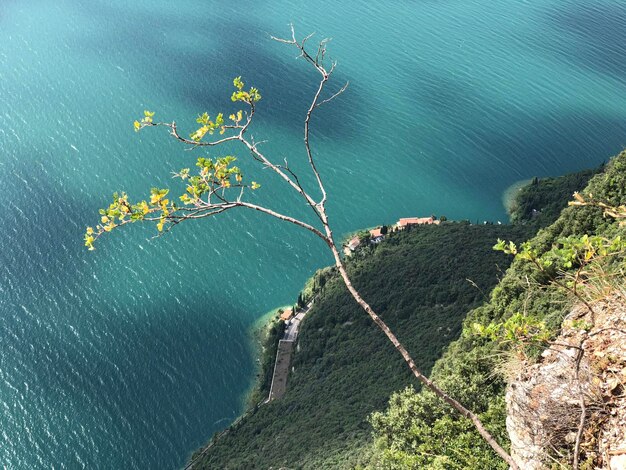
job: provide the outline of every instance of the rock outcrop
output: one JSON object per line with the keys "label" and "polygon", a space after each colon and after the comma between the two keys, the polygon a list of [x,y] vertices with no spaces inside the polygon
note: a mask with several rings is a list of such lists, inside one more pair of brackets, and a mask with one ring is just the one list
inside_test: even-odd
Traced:
{"label": "rock outcrop", "polygon": [[[532,470],[550,468],[554,462],[571,463],[578,441],[580,468],[626,470],[626,296],[620,292],[593,304],[593,322],[591,312],[584,306],[575,307],[564,321],[561,333],[543,353],[540,363],[523,366],[515,379],[510,381],[506,394],[507,412],[507,428],[511,441],[511,454],[521,468]],[[580,426],[584,409],[584,426]]]}

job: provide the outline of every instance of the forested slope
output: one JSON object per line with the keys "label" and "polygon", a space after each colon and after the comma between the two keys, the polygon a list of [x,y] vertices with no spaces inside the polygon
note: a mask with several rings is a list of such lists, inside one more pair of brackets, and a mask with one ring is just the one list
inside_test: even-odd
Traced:
{"label": "forested slope", "polygon": [[[506,443],[504,395],[505,384],[502,367],[506,367],[508,350],[502,343],[474,334],[475,324],[486,325],[503,321],[518,313],[537,321],[545,323],[547,330],[557,334],[564,316],[570,309],[574,300],[564,289],[552,283],[549,275],[534,268],[532,264],[517,258],[492,293],[489,302],[469,313],[465,321],[460,339],[452,343],[433,369],[432,378],[449,393],[479,413],[482,421],[502,443]],[[443,407],[431,392],[408,389],[393,396],[387,411],[373,415],[372,421],[376,429],[377,443],[371,468],[425,469],[472,468],[507,469],[507,465],[499,459],[477,434],[468,420],[461,418],[447,407]],[[596,235],[610,238],[625,233],[615,220],[604,216],[602,210],[596,207],[569,207],[563,210],[558,220],[538,233],[530,242],[539,254],[551,249],[558,239],[569,236]],[[626,201],[626,151],[608,163],[604,171],[592,178],[584,192],[610,204],[619,205]],[[530,193],[546,195],[542,190]],[[533,211],[524,209],[527,215]]]}
{"label": "forested slope", "polygon": [[[370,446],[372,429],[367,417],[374,411],[384,409],[391,394],[414,382],[402,359],[347,292],[339,277],[331,273],[319,289],[319,298],[302,326],[287,393],[283,399],[259,407],[214,443],[193,468],[351,468],[373,462],[380,454]],[[492,250],[495,240],[501,238],[523,241],[534,235],[540,222],[509,225],[473,225],[453,222],[440,225],[419,227],[407,232],[395,233],[381,244],[360,251],[347,262],[354,285],[381,315],[409,350],[422,370],[428,373],[449,343],[458,338],[466,313],[484,303],[512,259]],[[563,181],[569,191],[578,189]],[[436,409],[433,416],[441,416]]]}

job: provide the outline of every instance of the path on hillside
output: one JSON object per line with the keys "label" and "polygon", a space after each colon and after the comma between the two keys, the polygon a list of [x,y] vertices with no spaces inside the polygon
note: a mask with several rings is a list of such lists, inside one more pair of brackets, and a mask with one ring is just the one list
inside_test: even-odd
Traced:
{"label": "path on hillside", "polygon": [[[262,402],[257,405],[265,404],[275,399],[279,399],[285,394],[292,352],[299,332],[299,328],[300,324],[314,303],[315,298],[307,304],[303,310],[299,311],[286,327],[282,338],[279,342],[270,392],[268,399]],[[218,439],[219,437],[229,433],[234,424],[241,421],[247,416],[253,413],[254,409],[250,409],[240,417],[226,429],[216,434],[202,451],[184,467],[184,470],[191,470],[197,461],[205,455]]]}
{"label": "path on hillside", "polygon": [[290,320],[290,324],[286,326],[283,336],[282,340],[287,341],[296,341],[298,333],[300,324],[302,320],[308,312],[310,308],[310,304],[304,310],[298,313]]}
{"label": "path on hillside", "polygon": [[269,395],[266,403],[276,399],[280,399],[285,394],[293,350],[299,331],[300,324],[314,303],[315,299],[313,299],[300,311],[292,318],[286,327],[282,338],[279,343],[275,361],[273,376]]}

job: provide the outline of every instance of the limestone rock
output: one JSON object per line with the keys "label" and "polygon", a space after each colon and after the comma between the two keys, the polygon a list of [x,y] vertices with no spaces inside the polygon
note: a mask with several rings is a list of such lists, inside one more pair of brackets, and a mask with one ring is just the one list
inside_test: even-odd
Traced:
{"label": "limestone rock", "polygon": [[[595,469],[626,469],[626,299],[621,295],[615,295],[593,305],[596,325],[589,331],[573,327],[572,324],[591,323],[590,313],[585,307],[575,307],[563,322],[561,334],[542,355],[541,362],[537,364],[524,364],[515,378],[509,381],[506,393],[507,417],[506,425],[511,441],[511,455],[521,468],[531,470],[549,469],[554,458],[571,459],[577,437],[583,399],[586,409],[586,417],[582,435],[580,461],[592,463]],[[558,449],[561,456],[555,454],[553,449]]]}

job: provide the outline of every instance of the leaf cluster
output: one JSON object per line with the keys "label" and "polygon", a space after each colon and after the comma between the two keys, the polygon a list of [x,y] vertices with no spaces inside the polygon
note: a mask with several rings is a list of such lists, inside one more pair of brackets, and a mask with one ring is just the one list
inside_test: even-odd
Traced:
{"label": "leaf cluster", "polygon": [[139,122],[139,120],[134,121],[133,125],[135,132],[137,132],[142,129],[141,128],[152,124],[155,113],[147,110],[144,110],[144,115]]}
{"label": "leaf cluster", "polygon": [[531,242],[524,242],[519,247],[512,241],[506,242],[500,239],[492,249],[512,255],[519,259],[532,262],[542,270],[554,267],[561,272],[582,267],[597,259],[622,253],[626,247],[626,242],[618,235],[610,239],[603,236],[585,234],[581,236],[571,236],[560,238],[555,242],[550,250],[540,253]]}
{"label": "leaf cluster", "polygon": [[127,193],[114,193],[112,201],[108,207],[99,210],[100,217],[100,223],[92,227],[87,227],[84,237],[85,246],[90,250],[95,250],[94,244],[95,240],[103,234],[109,232],[118,227],[144,219],[152,214],[158,213],[161,215],[157,217],[159,231],[163,230],[163,226],[166,217],[177,210],[176,205],[171,203],[166,197],[169,192],[169,189],[152,188],[151,192],[150,201],[143,200],[138,203],[130,203]]}
{"label": "leaf cluster", "polygon": [[[261,96],[259,90],[256,88],[252,87],[247,91],[243,90],[245,85],[242,81],[241,76],[234,78],[233,83],[236,88],[231,97],[232,102],[243,102],[249,104],[253,104],[261,100]],[[241,115],[239,115],[239,119],[241,119]]]}
{"label": "leaf cluster", "polygon": [[[181,207],[166,197],[170,189],[152,188],[149,201],[143,200],[134,204],[129,202],[127,193],[114,194],[112,203],[106,208],[100,210],[101,223],[93,227],[87,227],[84,239],[85,245],[90,251],[95,249],[94,243],[100,236],[126,224],[141,221],[149,221],[154,222],[159,233],[187,219],[210,216],[236,206],[241,200],[246,190],[255,190],[261,187],[255,180],[245,184],[241,169],[234,164],[236,157],[231,155],[216,157],[198,157],[196,164],[197,170],[192,172],[190,168],[184,168],[172,175],[186,183],[185,190],[177,199],[182,203]],[[244,112],[239,110],[229,116],[231,123],[226,125],[223,113],[219,113],[213,121],[206,112],[196,118],[196,122],[202,126],[190,134],[191,143],[201,143],[204,137],[218,131],[223,134],[230,129],[241,131],[250,123],[250,114],[244,124]],[[240,76],[232,81],[236,89],[232,96],[232,101],[246,103],[253,113],[255,103],[262,99],[258,89],[253,87],[246,91]],[[134,131],[139,131],[145,127],[162,125],[153,121],[155,113],[145,110],[142,119],[134,122]],[[176,129],[174,124],[169,124],[174,134]],[[236,190],[231,195],[228,190]]]}
{"label": "leaf cluster", "polygon": [[472,326],[475,334],[500,343],[526,344],[530,342],[536,342],[544,345],[551,337],[551,333],[547,328],[545,322],[518,312],[513,315],[502,322],[495,323],[493,322],[486,326],[479,323],[473,323]]}

